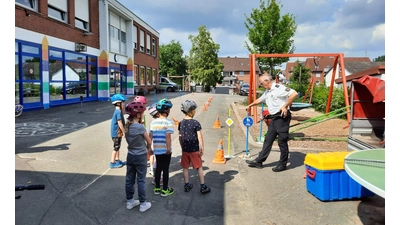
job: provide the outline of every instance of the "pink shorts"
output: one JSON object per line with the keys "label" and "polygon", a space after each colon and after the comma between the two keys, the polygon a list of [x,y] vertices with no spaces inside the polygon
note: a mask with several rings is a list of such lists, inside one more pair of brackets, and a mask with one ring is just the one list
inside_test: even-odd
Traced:
{"label": "pink shorts", "polygon": [[200,155],[198,154],[201,152],[197,151],[195,152],[182,152],[181,162],[180,163],[181,167],[186,169],[190,167],[190,163],[194,169],[198,169],[198,168],[202,167],[202,159]]}

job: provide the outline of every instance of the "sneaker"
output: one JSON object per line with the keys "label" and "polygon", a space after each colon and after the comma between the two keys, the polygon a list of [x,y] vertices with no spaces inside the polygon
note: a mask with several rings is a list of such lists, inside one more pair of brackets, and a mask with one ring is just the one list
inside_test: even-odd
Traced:
{"label": "sneaker", "polygon": [[116,162],[112,163],[110,163],[110,168],[114,169],[112,168],[118,168],[122,167],[122,164],[120,164]]}
{"label": "sneaker", "polygon": [[140,201],[138,200],[131,199],[127,201],[126,208],[127,209],[129,210],[140,204]]}
{"label": "sneaker", "polygon": [[203,194],[207,193],[211,191],[210,187],[209,189],[205,184],[204,187],[203,186],[200,190],[200,192]]}
{"label": "sneaker", "polygon": [[126,162],[122,162],[122,161],[118,159],[119,160],[116,160],[117,163],[122,165],[123,166],[127,165],[126,164]]}
{"label": "sneaker", "polygon": [[161,196],[164,197],[174,194],[174,192],[173,188],[170,188],[170,187],[166,190],[162,190],[161,192]]}
{"label": "sneaker", "polygon": [[149,173],[149,175],[153,176],[153,171],[150,170]]}
{"label": "sneaker", "polygon": [[159,195],[161,192],[161,188],[153,188],[153,193],[157,195]]}
{"label": "sneaker", "polygon": [[190,184],[185,185],[187,184],[184,185],[184,190],[185,192],[189,192],[193,187],[193,184],[189,183]]}
{"label": "sneaker", "polygon": [[140,207],[139,211],[142,212],[144,212],[151,208],[151,203],[149,202],[142,202],[144,203],[140,203]]}

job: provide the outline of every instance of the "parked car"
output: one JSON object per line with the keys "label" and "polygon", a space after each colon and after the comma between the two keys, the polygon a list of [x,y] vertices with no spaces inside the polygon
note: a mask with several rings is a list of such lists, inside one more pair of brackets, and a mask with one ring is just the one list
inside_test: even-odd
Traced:
{"label": "parked car", "polygon": [[249,92],[250,85],[248,83],[244,83],[240,85],[239,94],[240,95],[247,96]]}
{"label": "parked car", "polygon": [[179,89],[179,85],[173,82],[169,79],[166,77],[160,76],[160,80],[159,85],[156,86],[156,89],[159,90],[165,90],[165,88],[167,92],[171,92],[178,91]]}
{"label": "parked car", "polygon": [[[68,83],[65,89],[67,94],[76,94],[80,93],[85,94],[87,93],[87,87],[85,83]],[[63,89],[62,90],[61,88],[60,93],[63,94]]]}

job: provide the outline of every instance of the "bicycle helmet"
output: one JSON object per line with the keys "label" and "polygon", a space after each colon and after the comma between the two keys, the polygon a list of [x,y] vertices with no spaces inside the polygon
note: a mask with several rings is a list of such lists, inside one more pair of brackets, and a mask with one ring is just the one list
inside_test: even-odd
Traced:
{"label": "bicycle helmet", "polygon": [[156,110],[161,113],[165,113],[168,109],[172,108],[173,105],[172,102],[165,98],[164,98],[160,100],[159,100],[156,105]]}
{"label": "bicycle helmet", "polygon": [[126,97],[122,94],[116,94],[112,96],[111,99],[112,104],[115,104],[120,102],[124,102],[126,101]]}
{"label": "bicycle helmet", "polygon": [[146,98],[147,97],[141,96],[137,96],[132,100],[135,102],[140,102],[144,104],[145,106],[148,102]]}
{"label": "bicycle helmet", "polygon": [[154,117],[158,112],[156,108],[156,103],[154,103],[150,106],[149,106],[148,110],[151,116]]}
{"label": "bicycle helmet", "polygon": [[127,114],[132,115],[130,116],[134,116],[145,111],[146,108],[145,107],[143,103],[139,102],[132,102],[127,105],[126,110]]}
{"label": "bicycle helmet", "polygon": [[192,110],[195,110],[197,108],[197,104],[194,101],[190,100],[185,100],[185,101],[181,103],[181,108],[180,108],[183,113],[188,113]]}

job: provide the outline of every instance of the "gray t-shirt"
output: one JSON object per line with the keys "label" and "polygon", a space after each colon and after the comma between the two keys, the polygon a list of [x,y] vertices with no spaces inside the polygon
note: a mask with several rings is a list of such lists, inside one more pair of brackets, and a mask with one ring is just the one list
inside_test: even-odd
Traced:
{"label": "gray t-shirt", "polygon": [[144,136],[146,129],[143,125],[138,123],[134,123],[129,126],[128,131],[126,135],[126,139],[128,146],[128,154],[137,155],[147,154],[146,142]]}

